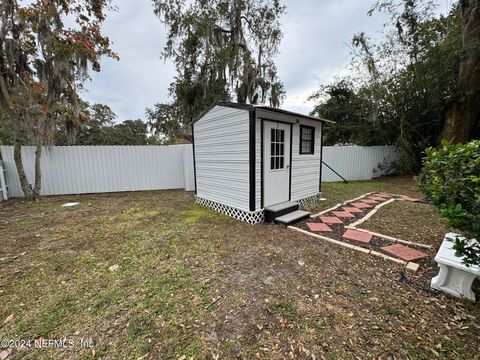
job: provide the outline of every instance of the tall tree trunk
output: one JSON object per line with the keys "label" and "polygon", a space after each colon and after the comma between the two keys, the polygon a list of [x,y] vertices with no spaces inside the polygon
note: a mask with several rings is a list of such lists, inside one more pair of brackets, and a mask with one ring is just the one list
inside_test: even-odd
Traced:
{"label": "tall tree trunk", "polygon": [[38,138],[35,153],[35,183],[33,191],[33,196],[36,201],[39,195],[40,195],[41,183],[41,165],[42,145],[42,141]]}
{"label": "tall tree trunk", "polygon": [[21,150],[22,146],[19,142],[15,142],[14,147],[14,160],[19,178],[22,189],[26,198],[30,200],[34,199],[34,193],[32,188],[27,179],[24,169],[22,159]]}
{"label": "tall tree trunk", "polygon": [[480,33],[480,0],[460,0],[461,14],[462,39],[464,56],[460,63],[457,84],[457,93],[454,100],[450,103],[445,114],[445,119],[439,140],[444,139],[455,142],[465,142],[475,137],[480,136]]}

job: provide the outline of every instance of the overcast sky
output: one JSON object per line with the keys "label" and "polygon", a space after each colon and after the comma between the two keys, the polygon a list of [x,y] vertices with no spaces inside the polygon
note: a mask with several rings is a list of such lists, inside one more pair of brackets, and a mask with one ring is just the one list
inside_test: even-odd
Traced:
{"label": "overcast sky", "polygon": [[[284,37],[276,62],[279,70],[279,75],[284,84],[287,96],[282,108],[307,114],[312,108],[312,104],[306,102],[306,98],[322,84],[327,84],[344,69],[350,60],[350,51],[348,46],[354,33],[363,31],[372,36],[382,30],[385,17],[379,14],[370,17],[366,14],[375,0],[284,0],[287,9],[281,20]],[[144,119],[145,107],[151,107],[155,102],[168,102],[168,87],[175,74],[173,64],[160,58],[166,36],[166,28],[153,13],[150,0],[112,0],[119,10],[109,14],[103,30],[113,43],[112,49],[120,55],[120,61],[102,59],[102,72],[92,75],[92,81],[87,83],[84,98],[91,102],[100,102],[109,105],[119,117],[118,121],[129,119]]]}

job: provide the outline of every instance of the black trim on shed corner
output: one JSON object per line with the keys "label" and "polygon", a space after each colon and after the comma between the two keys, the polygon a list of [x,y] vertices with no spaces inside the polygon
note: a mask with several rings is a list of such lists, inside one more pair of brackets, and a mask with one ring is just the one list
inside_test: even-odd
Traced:
{"label": "black trim on shed corner", "polygon": [[194,133],[194,123],[191,124],[192,138],[192,143],[193,159],[193,163],[194,179],[195,195],[197,195],[197,185],[196,166],[195,150]]}
{"label": "black trim on shed corner", "polygon": [[249,211],[255,211],[256,199],[256,183],[255,179],[256,171],[256,150],[255,152],[256,144],[256,122],[255,109],[251,108],[249,111]]}
{"label": "black trim on shed corner", "polygon": [[324,132],[323,130],[324,124],[322,121],[320,130],[321,132],[320,137],[321,141],[320,148],[320,162],[319,181],[319,193],[321,193],[322,189],[322,176],[323,158],[323,142]]}
{"label": "black trim on shed corner", "polygon": [[291,123],[290,126],[290,145],[289,164],[289,201],[291,201],[292,185],[292,158],[293,138],[293,123]]}
{"label": "black trim on shed corner", "polygon": [[260,158],[261,164],[261,172],[260,176],[261,180],[261,201],[260,208],[263,209],[264,207],[264,140],[263,142],[264,134],[264,120],[260,118],[261,124],[261,130],[260,143],[261,155],[260,153],[261,159]]}

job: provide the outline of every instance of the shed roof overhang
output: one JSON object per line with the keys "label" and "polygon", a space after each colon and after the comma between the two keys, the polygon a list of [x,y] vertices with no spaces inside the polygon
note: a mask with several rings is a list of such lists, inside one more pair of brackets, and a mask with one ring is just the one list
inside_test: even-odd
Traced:
{"label": "shed roof overhang", "polygon": [[193,120],[193,124],[194,123],[204,116],[206,113],[214,107],[217,106],[229,107],[234,108],[251,111],[258,109],[264,111],[277,113],[294,117],[329,123],[334,123],[334,121],[302,114],[290,111],[272,107],[267,106],[238,103],[226,101],[217,101]]}

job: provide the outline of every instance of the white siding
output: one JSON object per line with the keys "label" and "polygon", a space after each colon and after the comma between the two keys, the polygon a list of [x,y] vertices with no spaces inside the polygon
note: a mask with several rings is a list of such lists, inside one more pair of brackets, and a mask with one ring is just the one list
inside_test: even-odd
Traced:
{"label": "white siding", "polygon": [[321,123],[317,121],[303,119],[299,121],[301,124],[315,127],[315,131],[314,154],[299,154],[300,129],[300,124],[295,124],[293,125],[292,148],[291,200],[294,201],[319,194],[320,164],[321,140]]}
{"label": "white siding", "polygon": [[[192,144],[187,145],[155,146],[56,146],[49,148],[44,148],[41,161],[42,181],[41,195],[51,195],[94,193],[185,188],[193,191],[193,172],[185,169],[193,169]],[[9,196],[14,197],[19,197],[23,195],[13,157],[13,146],[0,146],[0,149],[6,170]],[[28,180],[32,184],[34,177],[34,156],[35,146],[23,146],[22,151],[23,163]]]}
{"label": "white siding", "polygon": [[209,200],[217,202],[244,210],[249,211],[249,111],[235,108],[216,106],[194,124],[195,161],[196,167],[197,196]]}
{"label": "white siding", "polygon": [[[317,121],[299,118],[293,116],[282,114],[278,114],[265,111],[257,111],[256,132],[256,210],[261,209],[261,122],[261,118],[293,123],[292,130],[292,159],[291,192],[291,200],[294,201],[315,195],[319,193],[320,163],[321,131],[321,123]],[[297,119],[301,124],[315,127],[315,146],[313,155],[299,155],[299,124],[296,123]],[[265,182],[264,187],[269,186]]]}
{"label": "white siding", "polygon": [[255,153],[255,170],[256,168],[255,177],[255,185],[256,183],[255,190],[255,210],[261,210],[261,180],[262,176],[261,165],[262,160],[261,155],[261,141],[262,143],[261,134],[261,120],[257,118],[256,121],[256,130]]}

